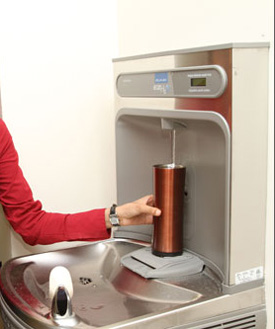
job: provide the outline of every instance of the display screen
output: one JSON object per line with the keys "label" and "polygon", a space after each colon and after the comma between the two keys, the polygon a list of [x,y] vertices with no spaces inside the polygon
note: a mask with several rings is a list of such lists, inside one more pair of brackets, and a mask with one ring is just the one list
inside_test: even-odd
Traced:
{"label": "display screen", "polygon": [[192,87],[201,86],[206,86],[206,78],[191,78],[191,85]]}

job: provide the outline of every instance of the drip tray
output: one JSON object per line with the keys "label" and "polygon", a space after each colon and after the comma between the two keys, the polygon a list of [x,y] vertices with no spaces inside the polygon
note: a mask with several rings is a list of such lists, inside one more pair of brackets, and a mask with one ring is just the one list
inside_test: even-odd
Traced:
{"label": "drip tray", "polygon": [[203,270],[204,263],[201,259],[185,250],[181,256],[169,257],[159,257],[152,254],[152,250],[149,246],[135,251],[129,254],[122,257],[121,262],[124,266],[136,273],[147,279],[152,278],[162,278],[162,279],[174,277],[181,276],[191,275],[199,273]]}

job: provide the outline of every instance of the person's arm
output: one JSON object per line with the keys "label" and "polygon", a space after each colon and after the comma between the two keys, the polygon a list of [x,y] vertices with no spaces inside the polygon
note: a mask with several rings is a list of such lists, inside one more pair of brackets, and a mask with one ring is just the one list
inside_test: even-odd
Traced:
{"label": "person's arm", "polygon": [[[12,138],[4,122],[0,118],[0,202],[3,207],[4,213],[15,231],[21,235],[25,242],[31,245],[40,244],[48,244],[65,241],[83,241],[103,240],[109,238],[111,225],[109,219],[109,215],[110,209],[97,209],[80,213],[70,214],[50,213],[42,210],[42,205],[40,201],[34,201],[32,192],[26,180],[18,163],[18,156],[13,143]],[[148,196],[134,202],[123,205],[117,207],[117,212],[121,225],[128,225],[151,224],[153,220],[153,216],[160,216],[160,210],[153,207],[153,200],[152,196]]]}
{"label": "person's arm", "polygon": [[24,177],[21,169],[18,163],[18,156],[13,143],[12,138],[4,122],[0,118],[0,200],[6,217],[9,221],[15,231],[21,235],[25,242],[31,245],[40,244],[49,244],[62,241],[85,240],[98,240],[110,238],[110,230],[106,229],[105,218],[105,209],[98,209],[75,214],[67,214],[51,213],[43,211],[41,202],[33,199],[32,191]]}

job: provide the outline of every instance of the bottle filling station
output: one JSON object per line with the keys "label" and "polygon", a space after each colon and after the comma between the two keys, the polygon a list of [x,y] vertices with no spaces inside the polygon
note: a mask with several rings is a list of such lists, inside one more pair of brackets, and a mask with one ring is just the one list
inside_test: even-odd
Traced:
{"label": "bottle filling station", "polygon": [[[16,328],[51,328],[55,327],[94,328],[175,328],[179,329],[236,328],[264,328],[266,323],[264,273],[266,184],[267,164],[268,44],[230,44],[114,59],[116,131],[117,203],[121,204],[137,199],[144,195],[154,193],[156,205],[162,209],[162,216],[149,226],[118,227],[114,230],[112,239],[74,248],[43,254],[24,257],[9,261],[2,270],[1,309],[5,323],[11,324]],[[62,290],[58,284],[53,287],[49,281],[50,272],[57,266],[63,266],[69,270],[72,280],[71,288]],[[59,301],[66,299],[64,313],[59,307]]]}

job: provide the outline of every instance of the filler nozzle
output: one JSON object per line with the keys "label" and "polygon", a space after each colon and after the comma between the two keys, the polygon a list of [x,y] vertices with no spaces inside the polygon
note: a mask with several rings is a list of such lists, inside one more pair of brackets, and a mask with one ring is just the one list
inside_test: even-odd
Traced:
{"label": "filler nozzle", "polygon": [[176,143],[176,129],[179,128],[187,128],[186,124],[182,122],[177,120],[161,118],[161,128],[164,130],[169,130],[171,133],[171,150],[172,164],[175,165],[176,163],[175,155]]}
{"label": "filler nozzle", "polygon": [[174,130],[178,128],[187,128],[187,125],[184,123],[178,120],[169,119],[163,118],[161,118],[161,128],[164,130]]}

